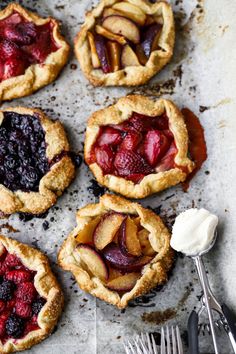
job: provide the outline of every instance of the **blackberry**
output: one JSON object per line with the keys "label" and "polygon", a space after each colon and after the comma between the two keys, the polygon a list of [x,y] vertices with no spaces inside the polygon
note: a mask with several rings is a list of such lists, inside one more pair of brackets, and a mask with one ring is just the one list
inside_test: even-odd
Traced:
{"label": "blackberry", "polygon": [[39,298],[32,303],[32,310],[34,314],[38,315],[42,308],[46,302],[46,300],[41,297],[42,298]]}
{"label": "blackberry", "polygon": [[4,280],[0,285],[0,299],[6,301],[10,300],[12,299],[15,286],[13,282],[12,281]]}
{"label": "blackberry", "polygon": [[9,336],[14,338],[18,338],[23,334],[24,330],[24,320],[19,317],[16,315],[13,314],[7,319],[6,324],[6,332]]}

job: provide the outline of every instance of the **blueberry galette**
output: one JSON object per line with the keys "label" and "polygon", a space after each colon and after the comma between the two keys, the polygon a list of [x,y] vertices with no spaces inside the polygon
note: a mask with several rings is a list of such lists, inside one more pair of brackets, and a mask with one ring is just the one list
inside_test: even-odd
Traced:
{"label": "blueberry galette", "polygon": [[89,204],[77,212],[77,226],[64,242],[58,256],[59,263],[63,269],[71,271],[75,277],[81,289],[120,308],[125,308],[130,300],[147,292],[152,288],[167,281],[167,273],[173,263],[173,252],[170,247],[170,234],[158,215],[138,204],[113,195],[103,195],[98,204]]}
{"label": "blueberry galette", "polygon": [[35,214],[43,213],[56,202],[57,197],[61,195],[65,188],[69,185],[73,178],[75,173],[75,168],[69,153],[69,144],[62,124],[58,121],[52,121],[40,110],[21,107],[14,107],[0,110],[0,210],[6,214],[11,214],[15,212],[23,212]]}
{"label": "blueberry galette", "polygon": [[188,157],[188,134],[182,114],[171,101],[163,99],[153,101],[143,96],[134,95],[119,99],[116,104],[93,113],[88,122],[85,144],[85,160],[99,183],[114,191],[131,198],[142,198],[165,189],[185,180],[187,176],[194,168],[194,164]]}
{"label": "blueberry galette", "polygon": [[59,22],[52,18],[43,19],[36,14],[28,11],[15,3],[10,3],[4,10],[0,11],[0,100],[9,100],[28,95],[42,87],[52,82],[58,75],[60,71],[67,61],[69,52],[69,46],[59,32]]}
{"label": "blueberry galette", "polygon": [[92,11],[87,13],[85,22],[75,40],[75,52],[81,66],[82,71],[94,86],[108,85],[124,85],[131,86],[144,84],[157,73],[169,62],[172,57],[175,37],[173,13],[170,5],[163,1],[159,1],[153,4],[143,0],[129,0],[125,1],[115,0],[102,0],[98,6]]}
{"label": "blueberry galette", "polygon": [[61,313],[63,305],[63,294],[54,276],[51,271],[47,258],[39,251],[15,240],[0,235],[0,353],[9,353],[26,349],[46,338],[52,331]]}

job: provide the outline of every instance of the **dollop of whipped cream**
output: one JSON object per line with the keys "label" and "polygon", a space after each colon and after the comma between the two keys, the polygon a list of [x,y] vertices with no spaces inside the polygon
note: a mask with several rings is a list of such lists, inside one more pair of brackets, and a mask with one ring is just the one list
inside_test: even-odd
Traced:
{"label": "dollop of whipped cream", "polygon": [[204,251],[209,247],[213,240],[216,227],[218,223],[218,217],[215,215],[204,209],[200,209],[192,208],[178,215],[173,226],[171,239],[170,243],[172,248],[187,255],[192,256],[196,255]]}

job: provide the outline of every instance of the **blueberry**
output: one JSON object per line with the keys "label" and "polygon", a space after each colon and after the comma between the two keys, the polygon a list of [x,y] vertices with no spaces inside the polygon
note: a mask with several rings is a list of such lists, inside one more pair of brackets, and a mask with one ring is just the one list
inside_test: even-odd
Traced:
{"label": "blueberry", "polygon": [[13,130],[10,134],[10,141],[12,141],[20,143],[22,138],[22,134],[21,130],[17,129],[15,130]]}
{"label": "blueberry", "polygon": [[41,297],[42,298],[39,298],[32,303],[32,310],[34,314],[38,315],[42,308],[46,302],[46,300],[45,299]]}
{"label": "blueberry", "polygon": [[19,128],[21,124],[21,116],[19,114],[11,112],[13,113],[11,117],[11,126],[14,128]]}
{"label": "blueberry", "polygon": [[0,141],[0,155],[2,156],[6,154],[8,149],[7,148],[7,144],[2,143],[2,141]]}
{"label": "blueberry", "polygon": [[71,157],[73,161],[76,166],[76,167],[80,167],[80,166],[82,162],[82,157],[80,155],[73,152],[71,153]]}
{"label": "blueberry", "polygon": [[8,150],[10,154],[12,154],[17,153],[18,147],[17,143],[12,141],[11,140],[8,144]]}
{"label": "blueberry", "polygon": [[48,163],[45,161],[39,161],[37,166],[40,172],[44,175],[49,169]]}
{"label": "blueberry", "polygon": [[15,287],[14,283],[12,281],[4,280],[0,285],[0,299],[6,301],[7,301],[12,299]]}
{"label": "blueberry", "polygon": [[18,165],[18,161],[16,160],[18,160],[16,155],[11,155],[13,154],[6,156],[4,161],[4,165],[6,169],[15,169]]}
{"label": "blueberry", "polygon": [[9,318],[7,319],[6,324],[6,332],[10,337],[17,338],[21,337],[22,333],[23,335],[25,325],[24,320],[14,314],[11,314]]}
{"label": "blueberry", "polygon": [[0,129],[0,139],[2,139],[6,141],[7,141],[8,137],[8,132],[6,128],[2,127]]}

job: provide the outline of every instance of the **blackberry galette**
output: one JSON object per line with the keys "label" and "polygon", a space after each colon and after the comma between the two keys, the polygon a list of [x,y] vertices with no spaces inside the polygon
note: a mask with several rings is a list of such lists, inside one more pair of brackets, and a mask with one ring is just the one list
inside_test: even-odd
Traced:
{"label": "blackberry galette", "polygon": [[0,210],[5,214],[11,214],[17,212],[22,212],[36,214],[43,213],[55,203],[57,199],[74,178],[75,168],[71,158],[69,144],[62,124],[58,121],[52,121],[40,110],[21,107],[15,107],[0,110]]}
{"label": "blackberry galette", "polygon": [[69,46],[59,32],[59,22],[53,18],[48,18],[44,19],[15,3],[11,3],[4,9],[0,13],[0,100],[9,100],[28,95],[42,87],[52,82],[58,75],[60,71],[67,61],[69,53]]}
{"label": "blackberry galette", "polygon": [[39,251],[15,240],[0,235],[0,353],[9,353],[26,349],[46,338],[52,331],[61,313],[63,305],[63,294],[54,276],[51,271],[47,258]]}
{"label": "blackberry galette", "polygon": [[58,261],[63,269],[71,271],[82,290],[87,292],[120,308],[125,308],[130,300],[142,295],[154,287],[167,281],[167,273],[173,262],[173,252],[170,246],[170,235],[159,216],[138,204],[129,201],[117,196],[107,194],[101,197],[99,204],[89,204],[77,212],[77,226],[64,242],[58,256]]}
{"label": "blackberry galette", "polygon": [[114,191],[131,198],[142,198],[177,184],[184,181],[194,167],[194,163],[188,158],[188,133],[181,113],[171,101],[163,99],[153,101],[143,96],[132,95],[119,99],[117,103],[109,107],[93,113],[88,122],[85,143],[85,160],[99,183]]}
{"label": "blackberry galette", "polygon": [[82,70],[91,83],[96,86],[108,86],[112,85],[117,86],[123,85],[130,86],[144,84],[157,73],[169,62],[172,57],[175,37],[174,22],[173,13],[170,5],[166,2],[160,1],[153,3],[143,0],[128,0],[124,1],[116,0],[102,0],[96,8],[87,13],[83,26],[75,39],[75,52]]}

